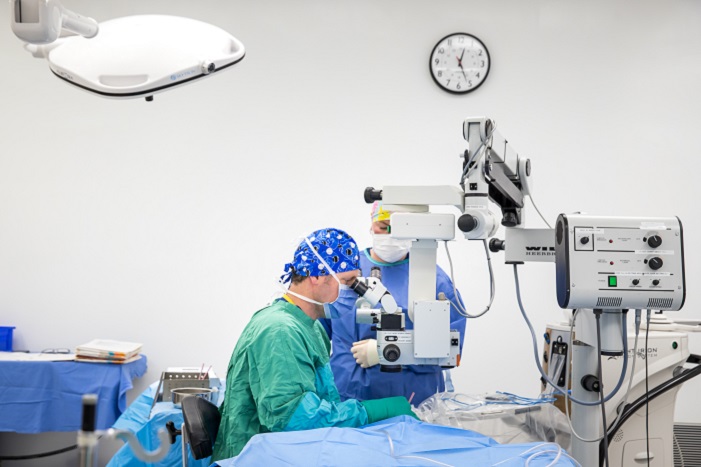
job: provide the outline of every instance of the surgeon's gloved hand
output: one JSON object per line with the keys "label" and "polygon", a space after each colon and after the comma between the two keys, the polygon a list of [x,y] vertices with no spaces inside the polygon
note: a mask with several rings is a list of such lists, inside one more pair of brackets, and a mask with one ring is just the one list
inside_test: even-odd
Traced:
{"label": "surgeon's gloved hand", "polygon": [[378,364],[379,362],[379,357],[377,349],[377,341],[374,339],[367,339],[353,343],[351,350],[352,354],[358,365],[359,365],[363,368],[368,368]]}
{"label": "surgeon's gloved hand", "polygon": [[415,413],[412,410],[411,406],[405,397],[399,396],[393,397],[363,401],[360,402],[366,410],[368,417],[368,423],[372,423],[393,417],[403,415],[407,415],[419,420]]}

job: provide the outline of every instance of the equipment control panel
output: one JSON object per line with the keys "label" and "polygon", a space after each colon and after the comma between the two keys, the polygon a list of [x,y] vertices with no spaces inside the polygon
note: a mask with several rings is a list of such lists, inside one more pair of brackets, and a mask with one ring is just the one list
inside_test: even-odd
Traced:
{"label": "equipment control panel", "polygon": [[563,308],[635,309],[678,310],[683,306],[685,296],[683,233],[681,223],[677,217],[658,218],[608,217],[577,214],[570,215],[560,214],[556,227],[556,259],[558,304]]}

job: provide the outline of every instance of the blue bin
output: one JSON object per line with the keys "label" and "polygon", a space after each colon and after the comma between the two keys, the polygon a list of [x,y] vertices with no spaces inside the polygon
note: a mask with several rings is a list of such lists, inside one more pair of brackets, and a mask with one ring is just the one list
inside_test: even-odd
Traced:
{"label": "blue bin", "polygon": [[0,326],[0,351],[12,351],[13,349],[12,341],[13,337],[13,331],[15,327]]}

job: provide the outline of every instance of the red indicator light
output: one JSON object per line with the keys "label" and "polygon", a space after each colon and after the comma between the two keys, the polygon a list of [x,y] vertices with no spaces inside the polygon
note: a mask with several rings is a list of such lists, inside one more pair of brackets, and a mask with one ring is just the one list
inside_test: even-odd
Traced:
{"label": "red indicator light", "polygon": [[613,243],[613,240],[611,239],[610,238],[609,243]]}
{"label": "red indicator light", "polygon": [[614,265],[614,262],[612,261],[610,261],[610,265]]}

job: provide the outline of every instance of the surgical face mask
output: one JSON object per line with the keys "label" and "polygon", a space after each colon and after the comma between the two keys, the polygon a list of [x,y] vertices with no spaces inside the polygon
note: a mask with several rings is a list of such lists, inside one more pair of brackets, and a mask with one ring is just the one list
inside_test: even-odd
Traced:
{"label": "surgical face mask", "polygon": [[373,250],[376,255],[385,262],[390,263],[394,263],[403,259],[409,252],[411,245],[411,240],[402,240],[396,239],[387,234],[379,234],[373,233]]}
{"label": "surgical face mask", "polygon": [[337,319],[350,310],[351,312],[355,307],[355,305],[358,295],[348,286],[341,284],[339,287],[339,291],[337,299],[333,302],[324,304],[324,311],[326,319]]}

